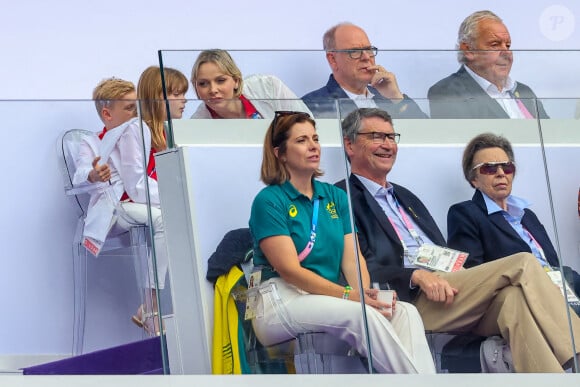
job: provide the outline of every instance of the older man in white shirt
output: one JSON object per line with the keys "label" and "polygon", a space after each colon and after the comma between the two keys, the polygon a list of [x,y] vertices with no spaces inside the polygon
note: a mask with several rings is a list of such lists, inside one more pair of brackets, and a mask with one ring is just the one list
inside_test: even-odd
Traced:
{"label": "older man in white shirt", "polygon": [[478,11],[467,17],[459,28],[457,45],[458,53],[458,61],[463,64],[458,71],[434,84],[428,91],[431,118],[537,118],[548,118],[543,106],[529,86],[515,81],[509,76],[513,61],[513,55],[511,49],[511,38],[507,28],[499,17],[490,11]]}

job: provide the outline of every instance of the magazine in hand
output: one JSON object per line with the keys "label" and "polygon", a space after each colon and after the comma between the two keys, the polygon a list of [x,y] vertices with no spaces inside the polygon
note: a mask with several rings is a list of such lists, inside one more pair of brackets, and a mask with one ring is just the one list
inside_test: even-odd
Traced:
{"label": "magazine in hand", "polygon": [[424,244],[421,245],[413,262],[414,265],[434,271],[453,272],[461,270],[469,254],[467,253],[435,245]]}

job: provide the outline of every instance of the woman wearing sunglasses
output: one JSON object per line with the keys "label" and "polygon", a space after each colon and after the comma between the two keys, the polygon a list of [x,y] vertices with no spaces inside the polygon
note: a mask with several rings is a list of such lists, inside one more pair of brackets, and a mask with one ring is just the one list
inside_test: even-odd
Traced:
{"label": "woman wearing sunglasses", "polygon": [[[462,164],[465,178],[476,190],[471,200],[453,205],[448,211],[448,243],[449,247],[468,252],[469,256],[465,264],[466,267],[474,266],[520,252],[531,252],[547,270],[560,268],[560,262],[554,247],[544,227],[533,211],[528,208],[529,204],[526,200],[511,194],[513,180],[516,173],[516,166],[512,146],[506,138],[488,132],[477,136],[468,143],[463,153]],[[580,275],[565,265],[564,272],[569,284],[573,287],[577,295],[580,290]]]}
{"label": "woman wearing sunglasses", "polygon": [[[270,345],[291,339],[304,332],[323,332],[346,341],[365,357],[369,356],[360,302],[363,292],[366,311],[369,337],[372,341],[372,366],[379,372],[392,373],[434,373],[435,369],[425,335],[422,321],[416,309],[410,304],[394,300],[392,304],[386,304],[378,300],[378,289],[370,289],[370,278],[364,259],[359,251],[362,286],[359,285],[355,255],[355,238],[351,226],[346,193],[337,187],[316,180],[323,173],[319,170],[321,149],[314,122],[306,112],[277,112],[265,136],[260,179],[267,185],[254,199],[249,224],[254,240],[254,262],[257,288],[253,290],[260,296],[254,310],[255,317],[252,322],[257,337],[263,345]],[[347,282],[347,287],[338,283],[341,272]]]}
{"label": "woman wearing sunglasses", "polygon": [[295,110],[309,112],[305,104],[279,79],[270,75],[252,75],[243,80],[241,72],[228,52],[224,50],[213,49],[202,51],[198,56],[192,70],[191,81],[198,98],[204,101],[198,108],[191,118],[235,118],[239,119],[252,118],[263,118],[272,119],[276,110]]}

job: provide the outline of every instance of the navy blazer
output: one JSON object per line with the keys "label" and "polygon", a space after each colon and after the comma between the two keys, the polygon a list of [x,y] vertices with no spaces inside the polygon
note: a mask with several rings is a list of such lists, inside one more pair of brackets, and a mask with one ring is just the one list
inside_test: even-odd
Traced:
{"label": "navy blazer", "polygon": [[[450,207],[447,218],[448,236],[448,245],[452,248],[467,252],[470,254],[464,266],[471,267],[521,252],[531,252],[531,248],[518,234],[499,211],[488,216],[487,208],[482,193],[477,189],[473,196],[472,200],[461,202]],[[542,248],[549,264],[555,267],[560,266],[556,251],[545,229],[533,211],[526,209],[521,223],[534,237]]]}
{"label": "navy blazer", "polygon": [[[367,265],[372,281],[383,284],[388,282],[389,286],[397,291],[399,298],[404,301],[412,302],[417,295],[419,288],[410,289],[410,278],[415,268],[404,268],[404,252],[400,240],[380,205],[355,175],[350,175],[351,200],[361,251],[366,260]],[[394,194],[398,201],[421,229],[435,244],[445,246],[445,240],[434,220],[422,202],[409,190],[399,185],[391,183],[394,188]],[[345,179],[335,184],[339,187],[346,190]]]}
{"label": "navy blazer", "polygon": [[[327,84],[323,87],[307,94],[302,97],[303,101],[314,114],[316,118],[338,118],[337,109],[340,109],[340,117],[343,118],[351,112],[357,109],[356,105],[348,96],[339,85],[331,73]],[[385,110],[394,118],[428,118],[427,116],[412,99],[405,95],[403,101],[396,104],[382,96],[379,91],[369,86],[368,89],[374,95],[373,99],[379,108]],[[338,99],[339,108],[335,105]]]}
{"label": "navy blazer", "polygon": [[[477,118],[481,119],[496,118],[509,118],[509,116],[497,101],[489,96],[466,70],[463,65],[457,72],[439,81],[429,88],[428,95],[431,118]],[[545,111],[542,103],[537,98],[533,91],[525,84],[517,82],[515,92],[532,115],[536,118],[536,100],[537,102],[537,109],[541,118],[549,118]]]}

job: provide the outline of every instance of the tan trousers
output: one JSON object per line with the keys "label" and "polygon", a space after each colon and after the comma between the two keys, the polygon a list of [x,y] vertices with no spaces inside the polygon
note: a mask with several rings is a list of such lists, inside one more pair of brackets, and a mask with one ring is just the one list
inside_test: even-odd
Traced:
{"label": "tan trousers", "polygon": [[446,307],[440,303],[432,302],[421,292],[415,301],[415,305],[422,317],[426,329],[437,332],[471,332],[485,336],[500,335],[509,343],[516,372],[563,372],[562,366],[569,362],[575,354],[580,353],[580,320],[575,313],[571,312],[572,327],[577,348],[573,351],[565,301],[560,291],[551,281],[533,255],[528,253],[519,253],[508,257],[454,273],[440,273],[441,277],[447,280],[451,285],[459,290],[451,306]]}

